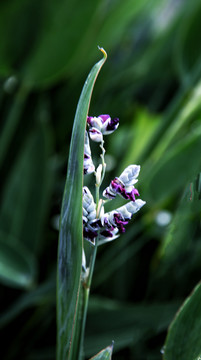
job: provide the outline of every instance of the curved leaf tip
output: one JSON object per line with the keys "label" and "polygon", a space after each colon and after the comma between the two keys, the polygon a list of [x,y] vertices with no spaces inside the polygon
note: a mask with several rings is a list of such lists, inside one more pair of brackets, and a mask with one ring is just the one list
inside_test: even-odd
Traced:
{"label": "curved leaf tip", "polygon": [[103,47],[98,46],[98,48],[103,54],[106,61],[107,58],[107,53],[104,49]]}

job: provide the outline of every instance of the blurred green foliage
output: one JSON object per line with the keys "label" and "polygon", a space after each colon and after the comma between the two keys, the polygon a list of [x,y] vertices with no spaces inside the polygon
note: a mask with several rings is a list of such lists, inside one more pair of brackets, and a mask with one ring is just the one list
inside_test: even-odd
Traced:
{"label": "blurred green foliage", "polygon": [[[140,197],[148,203],[129,227],[124,235],[113,243],[102,246],[99,250],[93,285],[86,332],[86,358],[90,357],[114,341],[114,359],[156,360],[162,358],[161,352],[169,325],[180,305],[200,279],[201,248],[200,233],[201,159],[200,155],[201,107],[201,68],[200,25],[201,5],[199,0],[150,0],[85,0],[52,0],[40,2],[36,0],[2,0],[0,6],[0,106],[1,110],[0,133],[1,202],[0,207],[0,265],[1,303],[0,326],[2,330],[1,353],[3,359],[45,360],[55,358],[56,329],[55,312],[55,288],[58,235],[58,220],[65,180],[69,144],[76,105],[85,79],[91,67],[99,58],[98,45],[103,46],[108,54],[108,59],[97,81],[92,100],[90,114],[95,115],[106,113],[120,118],[120,127],[106,142],[105,146],[110,157],[111,170],[105,183],[129,164],[138,162],[142,167],[139,180]],[[90,186],[91,177],[86,180]]]}

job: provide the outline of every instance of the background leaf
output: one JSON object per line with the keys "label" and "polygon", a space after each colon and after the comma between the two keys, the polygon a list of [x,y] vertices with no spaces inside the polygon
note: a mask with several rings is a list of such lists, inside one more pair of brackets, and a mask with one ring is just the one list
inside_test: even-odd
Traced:
{"label": "background leaf", "polygon": [[31,253],[17,240],[10,237],[6,234],[1,232],[0,235],[0,281],[11,286],[25,288],[30,288],[34,283],[36,275],[36,261]]}
{"label": "background leaf", "polygon": [[4,194],[0,209],[0,226],[1,230],[15,237],[25,245],[29,249],[34,252],[38,251],[41,245],[40,241],[42,241],[41,235],[43,220],[46,214],[46,208],[49,200],[52,183],[51,172],[51,168],[49,164],[47,164],[47,158],[49,154],[51,145],[51,134],[47,126],[40,125],[36,131],[28,136],[23,147],[20,152],[14,167],[11,172],[4,190]]}
{"label": "background leaf", "polygon": [[171,324],[166,341],[164,349],[164,359],[169,360],[173,359],[192,360],[198,359],[201,354],[201,342],[200,338],[201,324],[200,320],[201,314],[200,304],[201,298],[201,285],[199,284],[195,289],[193,293],[185,302],[176,316],[174,320]]}
{"label": "background leaf", "polygon": [[[201,150],[201,146],[200,137],[201,133],[199,127],[197,130],[188,136],[184,139],[177,145],[164,155],[150,175],[150,193],[154,199],[158,200],[163,200],[169,196],[183,186],[188,182],[192,181],[196,174],[200,171],[201,163],[200,159],[197,157],[197,153]],[[191,166],[190,168],[186,165],[191,162]],[[174,181],[171,181],[171,178],[174,178]]]}
{"label": "background leaf", "polygon": [[[86,335],[86,355],[90,356],[99,349],[101,345],[106,346],[108,339],[114,340],[115,345],[114,349],[119,350],[129,345],[136,347],[139,342],[145,341],[151,337],[153,333],[158,334],[165,329],[174,314],[178,308],[179,303],[142,304],[134,304],[123,303],[105,298],[101,297],[100,298],[92,296],[89,305],[88,323]],[[96,326],[96,334],[91,331],[93,322]]]}

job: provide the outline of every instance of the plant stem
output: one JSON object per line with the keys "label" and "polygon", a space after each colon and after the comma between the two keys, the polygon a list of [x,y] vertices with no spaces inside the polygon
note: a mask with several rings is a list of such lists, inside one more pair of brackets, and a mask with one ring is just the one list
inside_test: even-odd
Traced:
{"label": "plant stem", "polygon": [[[80,344],[79,355],[78,360],[82,360],[83,354],[83,350],[84,338],[86,323],[87,314],[89,298],[90,291],[93,274],[94,270],[97,251],[98,243],[98,236],[95,242],[95,246],[93,247],[93,251],[91,255],[89,269],[89,273],[86,279],[87,280],[84,280],[82,284],[83,288],[83,310],[82,323],[80,340]],[[99,193],[100,187],[104,178],[105,173],[106,165],[104,158],[105,153],[104,144],[104,140],[101,141],[100,147],[102,151],[102,152],[100,156],[102,161],[102,173],[100,181],[99,182],[95,184],[96,188],[96,215],[98,219],[100,214],[100,213],[103,202],[102,200],[99,200]]]}
{"label": "plant stem", "polygon": [[99,209],[100,211],[99,202],[99,193],[100,187],[103,181],[105,175],[106,165],[104,158],[105,152],[104,145],[104,141],[103,139],[100,145],[100,149],[101,147],[102,152],[100,156],[102,161],[102,173],[101,178],[99,182],[100,183],[96,183],[96,208],[97,218],[98,218],[100,213]]}
{"label": "plant stem", "polygon": [[98,241],[96,241],[95,245],[93,248],[93,252],[91,256],[89,270],[88,278],[87,276],[86,282],[83,282],[83,315],[81,331],[80,343],[79,356],[78,360],[81,360],[83,356],[83,350],[84,338],[86,323],[87,314],[89,298],[90,290],[95,263],[97,251],[97,247]]}
{"label": "plant stem", "polygon": [[102,154],[100,156],[102,160],[103,171],[102,174],[101,180],[99,186],[100,187],[103,181],[105,175],[106,165],[104,158],[105,153],[104,144],[104,140],[102,140],[100,147],[102,151]]}

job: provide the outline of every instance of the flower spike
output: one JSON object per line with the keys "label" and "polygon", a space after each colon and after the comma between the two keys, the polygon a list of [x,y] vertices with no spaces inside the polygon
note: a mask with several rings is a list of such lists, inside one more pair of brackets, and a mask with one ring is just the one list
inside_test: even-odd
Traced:
{"label": "flower spike", "polygon": [[85,185],[83,188],[83,233],[84,239],[88,241],[94,246],[100,245],[109,241],[116,239],[120,234],[125,232],[125,227],[134,214],[145,204],[145,201],[136,198],[139,194],[138,190],[134,186],[138,181],[140,169],[140,165],[130,165],[123,171],[119,177],[115,177],[110,183],[110,184],[103,192],[103,196],[109,199],[114,199],[117,194],[127,200],[131,200],[127,204],[112,211],[104,214],[104,200],[99,198],[99,190],[104,177],[106,165],[104,159],[105,150],[103,146],[103,135],[108,135],[115,131],[119,125],[119,119],[117,118],[111,119],[110,115],[101,115],[97,117],[88,116],[87,121],[89,128],[89,135],[91,139],[96,142],[100,142],[102,164],[97,167],[96,172],[92,161],[88,135],[87,131],[85,137],[84,160],[84,173],[87,174],[94,172],[96,179],[96,205],[90,191]]}

